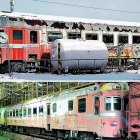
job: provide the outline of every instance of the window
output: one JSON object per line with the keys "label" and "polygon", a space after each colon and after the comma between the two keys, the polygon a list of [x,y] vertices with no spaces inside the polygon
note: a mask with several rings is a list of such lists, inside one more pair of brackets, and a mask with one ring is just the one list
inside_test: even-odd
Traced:
{"label": "window", "polygon": [[16,115],[18,118],[18,109],[16,109]]}
{"label": "window", "polygon": [[56,112],[56,103],[54,103],[53,106],[53,112]]}
{"label": "window", "polygon": [[124,108],[123,106],[124,110],[124,111],[128,111],[128,108],[129,98],[126,98],[125,96],[124,101]]}
{"label": "window", "polygon": [[106,111],[117,111],[121,110],[121,98],[119,97],[106,97],[105,100],[105,107]]}
{"label": "window", "polygon": [[26,115],[26,108],[24,108],[24,113],[23,111],[24,114],[24,118]]}
{"label": "window", "polygon": [[1,113],[0,114],[0,118],[2,118]]}
{"label": "window", "polygon": [[10,111],[10,118],[12,118],[12,111]]}
{"label": "window", "polygon": [[81,38],[80,33],[68,33],[68,39],[74,39]]}
{"label": "window", "polygon": [[30,42],[33,43],[37,43],[37,31],[30,31]]}
{"label": "window", "polygon": [[62,33],[56,32],[48,32],[48,41],[49,43],[53,43],[56,39],[62,39]]}
{"label": "window", "polygon": [[71,111],[73,110],[73,100],[72,100],[68,102],[68,110]]}
{"label": "window", "polygon": [[8,119],[10,116],[10,114],[8,110]]}
{"label": "window", "polygon": [[78,112],[81,113],[86,112],[86,99],[84,98],[80,99],[78,101]]}
{"label": "window", "polygon": [[43,115],[43,106],[40,106],[39,109],[39,115]]}
{"label": "window", "polygon": [[13,30],[13,39],[16,40],[22,40],[22,30]]}
{"label": "window", "polygon": [[86,34],[86,40],[97,40],[97,34]]}
{"label": "window", "polygon": [[20,117],[22,117],[22,109],[20,109]]}
{"label": "window", "polygon": [[50,115],[50,105],[47,105],[47,115]]}
{"label": "window", "polygon": [[126,44],[128,44],[128,36],[126,35],[119,35],[118,38],[119,43]]}
{"label": "window", "polygon": [[4,30],[2,29],[0,29],[0,32],[4,32]]}
{"label": "window", "polygon": [[37,115],[37,108],[35,108],[37,107],[33,108],[33,115]]}
{"label": "window", "polygon": [[31,116],[31,108],[28,108],[28,116]]}
{"label": "window", "polygon": [[13,111],[13,117],[15,117],[15,108]]}
{"label": "window", "polygon": [[140,44],[140,36],[133,36],[133,44]]}
{"label": "window", "polygon": [[113,44],[113,35],[103,35],[103,41],[104,43]]}
{"label": "window", "polygon": [[99,96],[96,96],[94,99],[94,114],[97,115],[99,114]]}

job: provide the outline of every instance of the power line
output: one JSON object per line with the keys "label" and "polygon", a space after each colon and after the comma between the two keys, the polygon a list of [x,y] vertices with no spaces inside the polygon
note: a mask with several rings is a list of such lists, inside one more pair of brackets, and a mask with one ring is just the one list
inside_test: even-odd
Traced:
{"label": "power line", "polygon": [[70,6],[83,8],[87,8],[99,10],[113,11],[118,12],[122,12],[136,14],[140,14],[140,12],[127,11],[123,10],[117,10],[102,8],[92,7],[88,6],[76,5],[63,3],[53,2],[42,0],[32,0],[35,1],[44,2],[48,3],[61,5]]}

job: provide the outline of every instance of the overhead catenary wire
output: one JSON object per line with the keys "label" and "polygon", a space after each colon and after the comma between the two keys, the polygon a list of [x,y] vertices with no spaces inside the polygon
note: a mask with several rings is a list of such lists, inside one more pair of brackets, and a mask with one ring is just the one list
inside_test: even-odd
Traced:
{"label": "overhead catenary wire", "polygon": [[55,2],[48,1],[46,0],[34,0],[32,1],[44,2],[54,4],[68,6],[77,7],[82,8],[86,8],[100,10],[110,11],[117,12],[121,12],[135,14],[140,14],[140,12],[134,11],[121,10],[113,9],[104,8],[96,7],[87,6],[79,5],[65,3]]}

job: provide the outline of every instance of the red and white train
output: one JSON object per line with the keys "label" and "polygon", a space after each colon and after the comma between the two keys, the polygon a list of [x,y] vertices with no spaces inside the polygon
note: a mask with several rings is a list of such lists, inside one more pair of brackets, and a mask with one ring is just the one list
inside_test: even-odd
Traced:
{"label": "red and white train", "polygon": [[[18,131],[39,134],[48,134],[54,135],[59,138],[66,138],[64,139],[72,138],[81,139],[112,138],[112,139],[119,138],[119,139],[128,138],[140,139],[140,128],[139,130],[140,122],[139,117],[140,117],[138,108],[140,108],[139,97],[137,93],[136,103],[130,99],[134,94],[134,98],[137,89],[140,88],[140,83],[135,84],[136,89],[134,90],[133,89],[129,90],[128,83],[120,83],[100,83],[102,84],[95,83],[95,85],[89,87],[62,92],[58,94],[54,95],[48,96],[42,99],[35,99],[26,103],[16,105],[7,107],[0,109],[0,124],[5,126],[15,131]],[[130,89],[132,85],[131,83]]]}
{"label": "red and white train", "polygon": [[[9,40],[9,58],[11,62],[11,69],[14,71],[24,71],[27,64],[30,66],[38,67],[40,61],[40,66],[44,67],[48,67],[48,64],[46,60],[50,59],[51,46],[55,39],[71,39],[82,38],[85,40],[99,40],[105,42],[109,50],[111,46],[116,46],[122,43],[126,45],[125,50],[122,56],[126,58],[140,58],[140,54],[136,55],[135,50],[139,50],[140,36],[140,23],[136,22],[113,21],[111,20],[101,20],[81,18],[65,17],[58,16],[40,15],[13,12],[13,13],[4,12],[0,12],[0,32],[4,32],[8,34]],[[7,44],[0,44],[0,62],[3,67],[7,67],[8,63],[8,49]],[[109,56],[114,57],[116,56],[116,52],[115,51],[109,52]],[[133,44],[136,47],[132,47]],[[71,59],[73,58],[71,55]],[[86,58],[81,58],[84,59]]]}

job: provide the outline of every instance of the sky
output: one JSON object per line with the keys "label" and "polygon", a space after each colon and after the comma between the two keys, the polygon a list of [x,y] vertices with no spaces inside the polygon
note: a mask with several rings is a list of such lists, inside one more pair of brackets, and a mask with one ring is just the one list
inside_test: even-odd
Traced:
{"label": "sky", "polygon": [[[127,21],[140,22],[140,0],[94,0],[48,0],[37,0],[39,1],[33,0],[14,0],[14,4],[15,4],[14,8],[14,12],[32,13],[34,14],[53,15],[60,16],[79,17],[83,18],[102,19],[112,20]],[[3,3],[1,4],[0,5],[0,11],[9,11],[10,9],[10,0],[0,0]],[[72,6],[59,4],[49,3],[47,2],[51,2],[60,3],[73,5],[86,6],[84,7],[82,7]],[[102,9],[113,9],[111,10],[100,10]],[[130,11],[128,12],[118,12],[120,11]],[[120,10],[118,11],[111,11],[113,10]],[[94,9],[96,8],[102,8],[100,9]],[[138,12],[136,13],[131,13],[133,12]],[[90,7],[92,7],[93,8],[89,8]],[[88,8],[85,8],[86,7],[88,7]]]}

